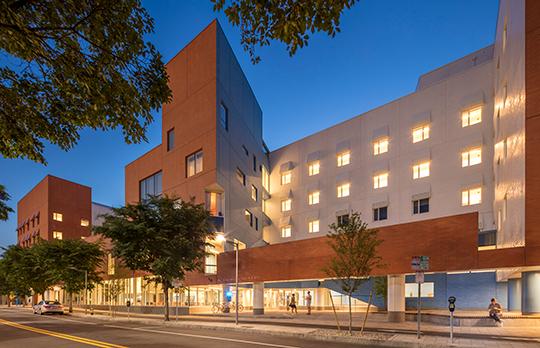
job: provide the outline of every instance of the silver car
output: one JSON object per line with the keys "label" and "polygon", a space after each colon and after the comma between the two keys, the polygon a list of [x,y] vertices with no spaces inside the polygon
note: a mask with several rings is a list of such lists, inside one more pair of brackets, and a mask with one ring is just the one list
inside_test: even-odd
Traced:
{"label": "silver car", "polygon": [[33,313],[42,315],[45,314],[54,313],[63,314],[64,312],[62,304],[60,302],[52,300],[43,300],[33,306]]}

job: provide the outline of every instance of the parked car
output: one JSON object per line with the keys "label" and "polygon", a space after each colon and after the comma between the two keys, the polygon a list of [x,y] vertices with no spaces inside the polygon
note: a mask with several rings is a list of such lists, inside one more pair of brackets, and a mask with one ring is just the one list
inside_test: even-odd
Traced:
{"label": "parked car", "polygon": [[63,314],[64,312],[62,304],[58,301],[52,300],[43,300],[33,306],[33,313],[42,315],[45,314],[54,313]]}

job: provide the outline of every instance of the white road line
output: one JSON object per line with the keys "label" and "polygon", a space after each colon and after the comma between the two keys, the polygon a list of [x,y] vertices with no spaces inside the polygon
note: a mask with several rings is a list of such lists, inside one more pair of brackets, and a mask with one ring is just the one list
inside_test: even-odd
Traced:
{"label": "white road line", "polygon": [[173,335],[186,337],[199,338],[212,340],[233,342],[254,345],[273,347],[280,348],[301,348],[297,346],[293,346],[276,344],[261,342],[220,337],[189,334],[168,331],[147,329],[141,328],[134,328],[112,325],[103,325],[107,327],[123,329],[139,331],[147,332]]}

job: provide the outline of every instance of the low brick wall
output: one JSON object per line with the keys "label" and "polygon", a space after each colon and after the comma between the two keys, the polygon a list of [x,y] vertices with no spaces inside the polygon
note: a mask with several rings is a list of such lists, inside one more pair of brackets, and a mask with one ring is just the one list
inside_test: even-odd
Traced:
{"label": "low brick wall", "polygon": [[[160,306],[130,306],[129,309],[130,313],[139,314],[149,314],[164,315],[164,307]],[[90,309],[108,311],[112,308],[116,312],[128,312],[128,307],[124,305],[118,306],[98,305],[89,305],[88,308]],[[189,307],[183,306],[178,306],[178,315],[189,315]],[[176,306],[169,306],[169,313],[172,315],[176,314]],[[83,309],[86,307],[83,305],[79,307]]]}

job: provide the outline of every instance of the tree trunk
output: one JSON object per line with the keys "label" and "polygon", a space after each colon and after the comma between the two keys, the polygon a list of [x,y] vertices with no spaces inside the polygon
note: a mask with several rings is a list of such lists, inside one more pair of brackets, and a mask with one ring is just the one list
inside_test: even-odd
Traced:
{"label": "tree trunk", "polygon": [[369,296],[367,309],[363,322],[361,329],[360,335],[362,336],[363,334],[369,312],[372,300],[373,290],[370,290],[370,292]]}
{"label": "tree trunk", "polygon": [[168,286],[164,284],[163,285],[165,308],[165,316],[164,320],[167,321],[169,321],[169,309],[168,292]]}
{"label": "tree trunk", "polygon": [[73,296],[72,292],[69,292],[68,295],[69,308],[68,312],[71,313],[73,312]]}
{"label": "tree trunk", "polygon": [[352,292],[349,292],[349,334],[352,335]]}

